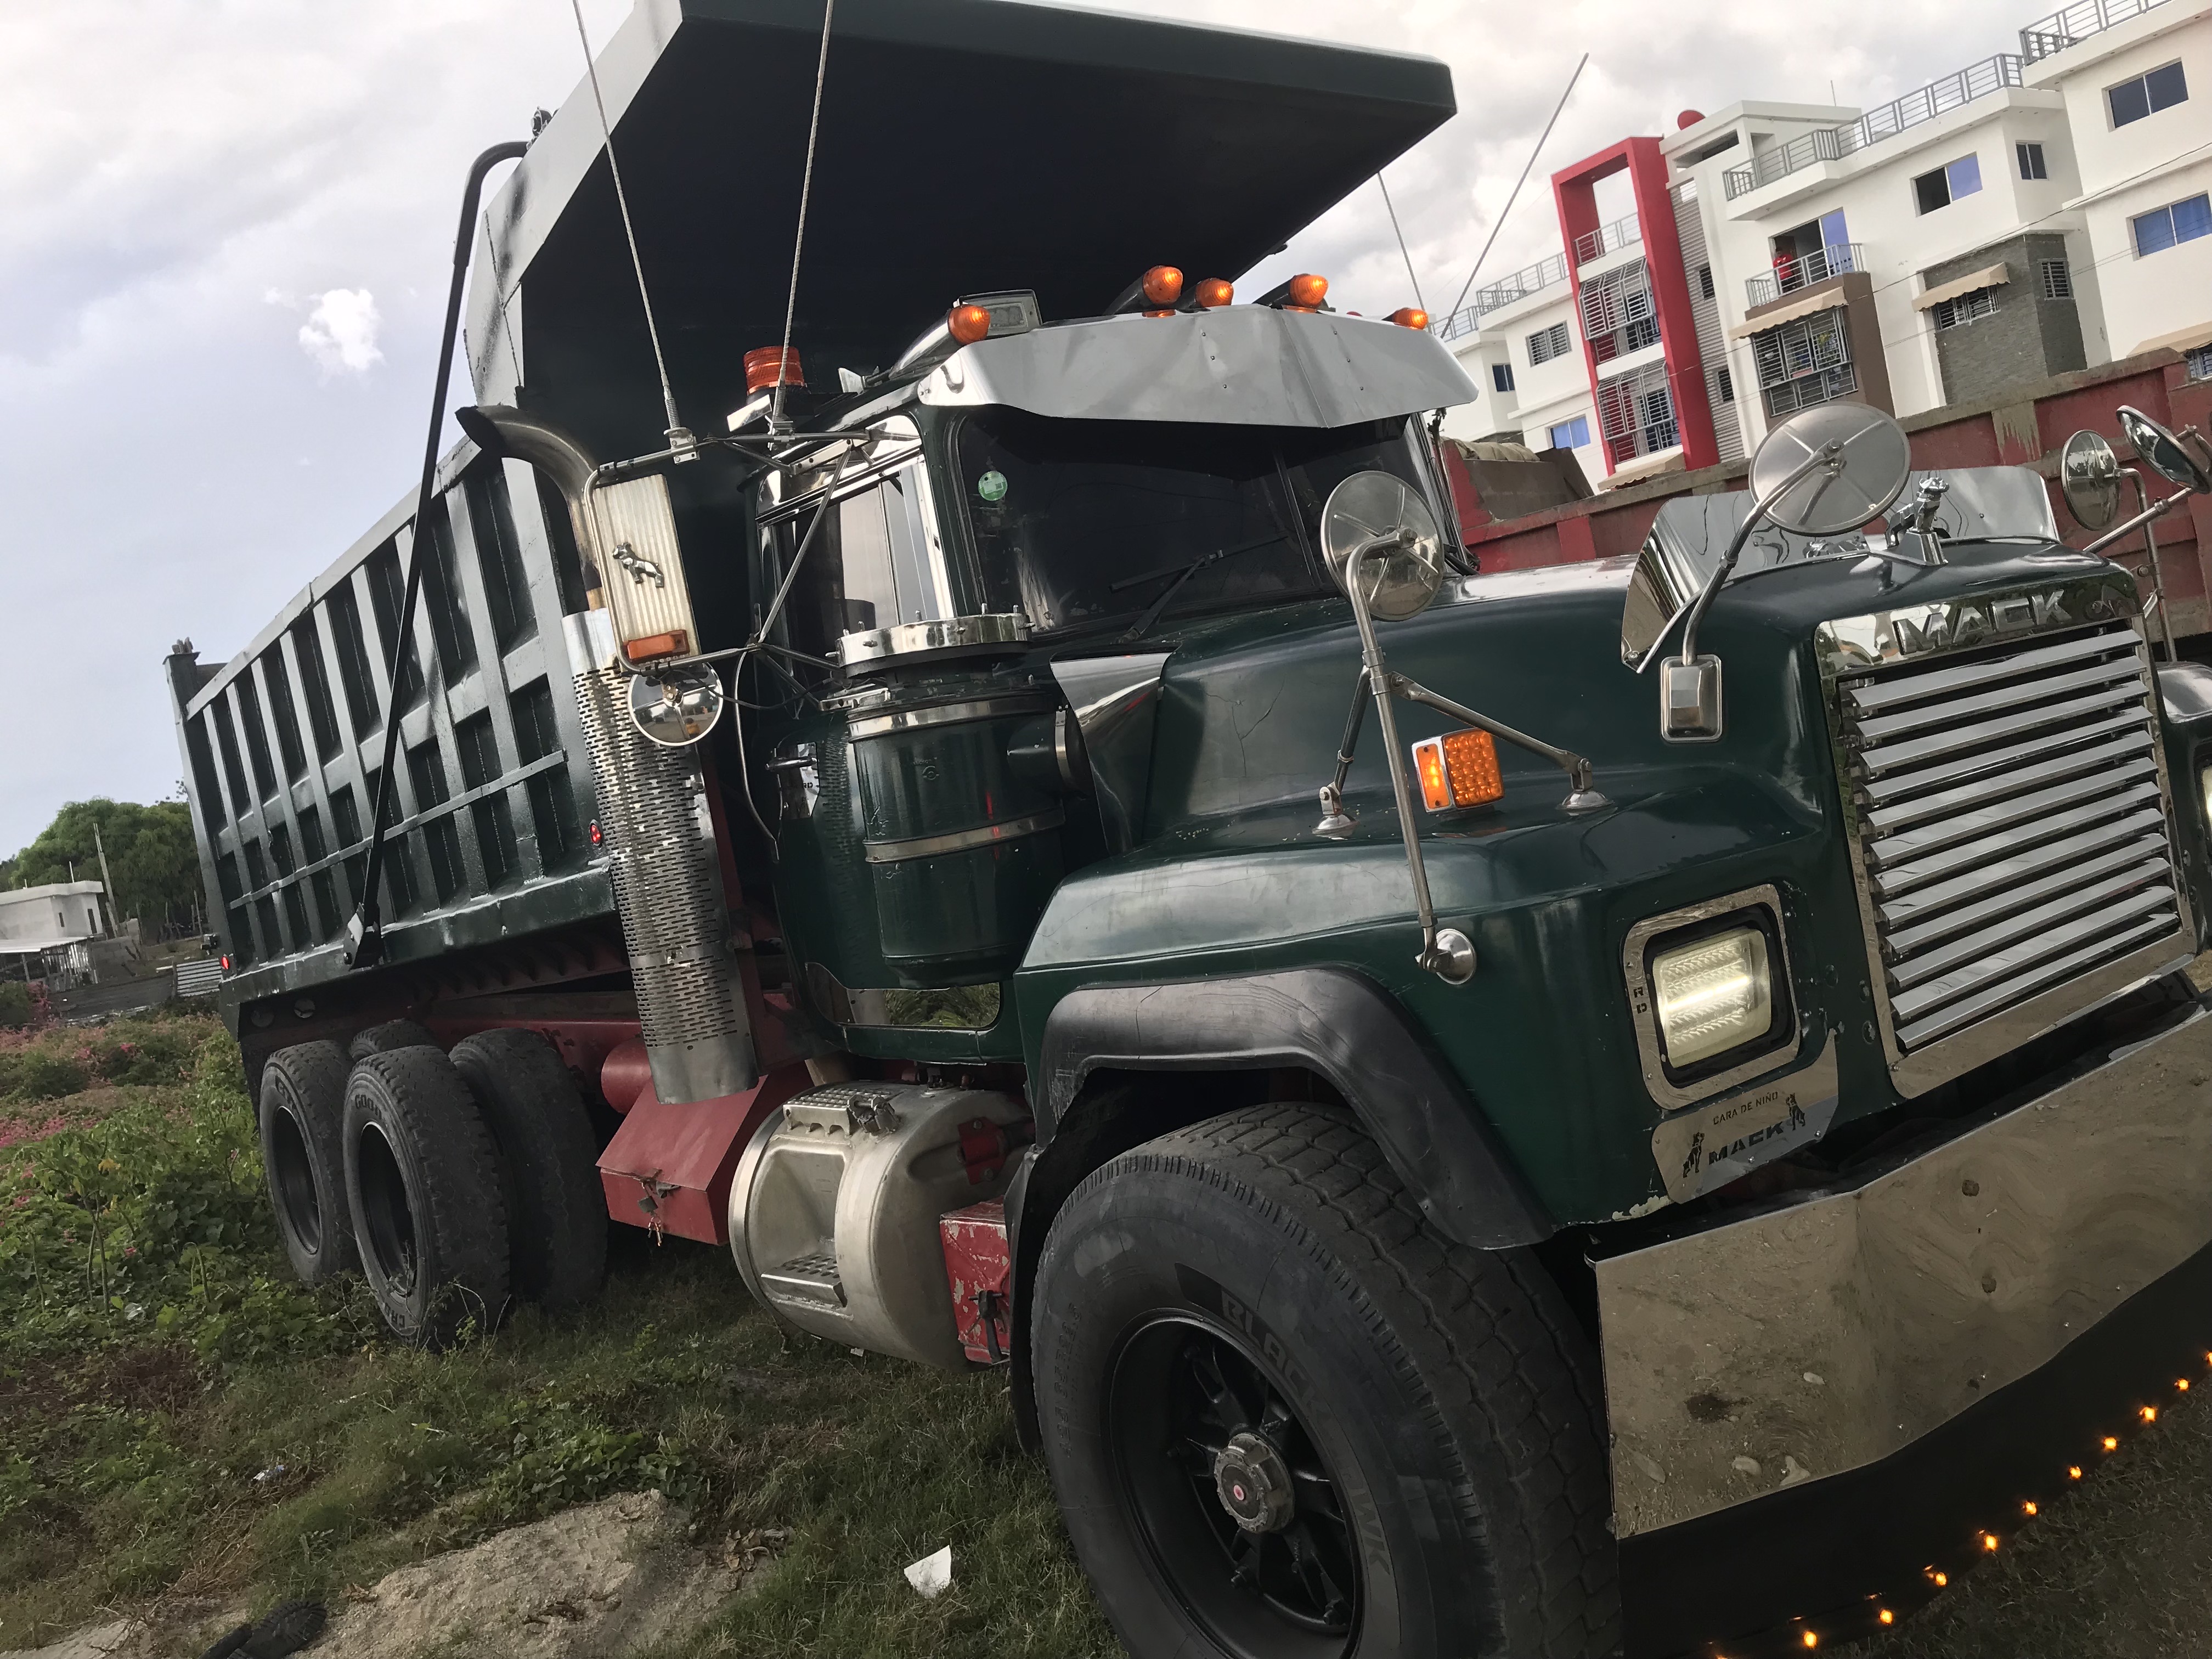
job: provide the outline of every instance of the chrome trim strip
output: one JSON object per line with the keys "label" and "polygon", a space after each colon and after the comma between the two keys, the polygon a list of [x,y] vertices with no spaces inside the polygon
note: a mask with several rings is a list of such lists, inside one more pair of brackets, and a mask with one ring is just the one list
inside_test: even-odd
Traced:
{"label": "chrome trim strip", "polygon": [[2014,790],[2038,783],[2068,779],[2138,755],[2148,760],[2151,745],[2148,730],[2138,725],[2131,733],[2098,748],[2075,750],[2008,772],[2000,780],[1975,781],[1904,800],[1893,805],[1870,806],[1863,814],[1867,822],[1886,836],[1892,836],[1926,819],[1942,816],[1954,809],[1989,799],[1996,790]]}
{"label": "chrome trim strip", "polygon": [[895,841],[863,842],[864,861],[873,865],[946,854],[994,843],[1011,841],[1058,828],[1065,822],[1063,811],[1054,809],[1018,818],[939,835]]}
{"label": "chrome trim strip", "polygon": [[1595,1263],[1616,1534],[1629,1537],[1751,1502],[1808,1474],[1817,1480],[1864,1467],[1900,1450],[2045,1363],[2129,1299],[2212,1243],[2212,1018],[2190,1008],[2161,1031],[2012,1111],[1849,1189],[1812,1195]]}
{"label": "chrome trim strip", "polygon": [[1024,696],[940,704],[853,719],[848,725],[849,736],[854,740],[934,726],[972,722],[1010,715],[1039,714],[1050,706],[1042,696]]}
{"label": "chrome trim strip", "polygon": [[1998,860],[1969,874],[1880,903],[1875,908],[1886,925],[1958,899],[2008,887],[2021,876],[2072,867],[2076,854],[2104,852],[2133,836],[2141,837],[2131,847],[2149,843],[2163,854],[2166,846],[2162,835],[2142,836],[2143,831],[2161,831],[2164,826],[2158,813],[2143,810],[2123,820],[2007,860]]}
{"label": "chrome trim strip", "polygon": [[[1913,1097],[2073,1020],[2102,1001],[2188,963],[2196,927],[2172,837],[2173,793],[2150,699],[2154,688],[2137,596],[2125,573],[2111,568],[2058,573],[2016,592],[1917,605],[1821,623],[1813,641],[1834,760],[1848,858],[1860,910],[1878,1035],[1899,1091]],[[1984,779],[1989,805],[2002,808],[2023,783],[2045,784],[2075,775],[2072,754],[2092,744],[2142,780],[2118,800],[2072,808],[2027,830],[1991,833],[1875,872],[1868,854],[1887,831],[1936,821],[1917,808],[1936,791],[1974,799],[1961,785]],[[2066,676],[2049,670],[2109,653],[2111,664],[2133,664],[2132,677],[2051,704],[2009,707],[2003,714],[1867,746],[1857,726],[1858,692],[1875,693],[1868,707],[1904,709],[1937,692],[2044,672],[2043,688]],[[2013,950],[2005,978],[1959,984],[1952,999],[1918,1001],[1917,1021],[1892,1007],[1900,962],[1936,946],[1953,976],[1963,967],[1946,943],[1977,934]],[[2065,937],[2022,954],[2011,933],[2029,906],[2041,906]],[[2130,924],[2130,904],[2108,902],[2114,887],[2134,890],[2139,906],[2164,883],[2172,891],[2161,908]],[[1904,995],[1939,985],[1905,962]],[[2027,832],[2060,837],[2011,853]],[[2067,948],[2099,920],[2105,936]],[[2151,775],[2130,763],[2148,751]],[[1947,701],[1954,717],[1972,697]]]}
{"label": "chrome trim strip", "polygon": [[2102,663],[2044,680],[2023,679],[2016,684],[1963,697],[1917,705],[1898,713],[1861,720],[1856,724],[1872,750],[1893,741],[1897,736],[1969,717],[2045,702],[2052,695],[2112,684],[2127,684],[2138,695],[2142,690],[2138,666],[2130,660]]}
{"label": "chrome trim strip", "polygon": [[[1936,975],[1981,957],[1984,953],[2033,935],[2046,926],[2062,922],[2091,909],[2101,902],[2157,882],[2171,899],[2170,873],[2162,860],[2142,860],[2118,873],[2069,889],[2063,896],[2027,910],[2014,912],[2000,923],[1967,935],[1892,971],[1892,985],[1899,991],[1909,990]],[[2016,894],[2007,902],[2017,903]]]}
{"label": "chrome trim strip", "polygon": [[2051,647],[2022,653],[2016,656],[1914,677],[1909,685],[1893,685],[1878,681],[1869,685],[1851,688],[1846,692],[1856,709],[1871,712],[1929,696],[1990,683],[2045,667],[2119,649],[2114,636],[2092,632]]}
{"label": "chrome trim strip", "polygon": [[1858,758],[1873,775],[1925,759],[1942,757],[1990,740],[2047,728],[2074,718],[2125,703],[2142,702],[2146,694],[2139,684],[2122,684],[2095,694],[1927,737],[1864,749]]}
{"label": "chrome trim strip", "polygon": [[991,613],[900,623],[847,634],[842,637],[831,653],[839,665],[849,671],[906,656],[981,647],[1014,646],[1027,640],[1030,625],[1021,612]]}
{"label": "chrome trim strip", "polygon": [[1799,1006],[1790,967],[1787,933],[1778,890],[1772,884],[1763,884],[1641,921],[1631,927],[1624,941],[1621,961],[1643,1075],[1652,1098],[1664,1108],[1680,1109],[1707,1100],[1753,1079],[1791,1065],[1803,1055],[1807,1034],[1802,1029],[1797,1043],[1784,1045],[1683,1089],[1668,1079],[1644,960],[1646,945],[1656,936],[1738,911],[1765,908],[1772,916],[1780,945],[1777,983],[1785,988],[1794,1010]]}
{"label": "chrome trim strip", "polygon": [[1945,1009],[1945,1018],[1956,1018],[1960,1009],[1978,1006],[1998,992],[2014,993],[2023,983],[2051,971],[2050,965],[2056,959],[2070,959],[2085,943],[2103,939],[2109,945],[2130,939],[2140,927],[2113,932],[2115,926],[2130,918],[2171,910],[2174,896],[2172,886],[2162,884],[2130,894],[2114,903],[2003,949],[1975,963],[1934,977],[1892,996],[1893,1011],[1900,1022],[1900,1037],[1909,1044],[1916,1039],[1903,1035],[1907,1027],[1918,1030],[1937,1023],[1921,1017],[1936,1009]]}
{"label": "chrome trim strip", "polygon": [[1984,990],[1966,1002],[1945,1008],[1940,1015],[1898,1026],[1899,1040],[1909,1048],[1944,1036],[2017,1000],[2022,991],[2055,985],[2072,971],[2117,947],[2165,935],[2178,921],[2172,889],[2163,889],[2156,896],[2164,906],[2146,921],[2114,935],[2108,935],[2069,954]]}
{"label": "chrome trim strip", "polygon": [[[1919,856],[1884,870],[1880,865],[1880,849],[1869,849],[1866,861],[1876,869],[1871,881],[1875,892],[1884,900],[1901,896],[1922,885],[1975,866],[2018,842],[2019,836],[2007,830]],[[2155,807],[2160,799],[2154,781],[2138,784],[2114,798],[2051,814],[2039,828],[2046,832],[2063,832],[2095,824],[2131,807]]]}
{"label": "chrome trim strip", "polygon": [[2085,879],[2091,880],[2123,867],[2162,878],[2168,871],[2163,840],[2156,836],[2144,836],[2130,844],[2084,860],[2069,861],[2060,870],[2028,883],[2007,884],[1999,895],[1954,909],[1925,922],[1905,927],[1890,927],[1887,943],[1899,954],[1907,954],[1982,925],[1987,919],[2005,914],[2021,903],[2035,902]]}
{"label": "chrome trim strip", "polygon": [[[1870,779],[1860,784],[1859,792],[1868,802],[1877,805],[1909,798],[1920,788],[1978,778],[2005,771],[2015,760],[2050,752],[2047,741],[2034,740],[1924,769],[1904,779]],[[2141,711],[2126,711],[2106,717],[2097,724],[2076,728],[2069,734],[2075,742],[2130,731],[2141,734],[2148,744],[2148,723]]]}
{"label": "chrome trim strip", "polygon": [[1884,866],[1892,864],[1892,849],[1902,857],[1936,851],[1990,831],[2009,829],[2061,807],[2071,806],[2110,788],[2112,783],[2155,778],[2155,763],[2146,750],[2101,775],[2072,778],[2063,783],[2020,795],[1961,814],[1946,821],[1927,823],[1910,830],[1886,832],[1872,856]]}

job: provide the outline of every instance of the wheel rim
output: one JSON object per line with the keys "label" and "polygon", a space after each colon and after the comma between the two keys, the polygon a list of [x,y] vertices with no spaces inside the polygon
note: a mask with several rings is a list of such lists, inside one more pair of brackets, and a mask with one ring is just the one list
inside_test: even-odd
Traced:
{"label": "wheel rim", "polygon": [[1154,1570],[1215,1644],[1242,1659],[1331,1659],[1349,1650],[1359,1626],[1361,1571],[1340,1489],[1280,1378],[1231,1334],[1209,1322],[1179,1316],[1148,1323],[1127,1338],[1116,1361],[1108,1391],[1107,1425],[1122,1491]]}
{"label": "wheel rim", "polygon": [[302,1128],[290,1109],[277,1109],[270,1120],[270,1174],[276,1195],[289,1228],[308,1254],[320,1254],[323,1231],[319,1202],[311,1158]]}
{"label": "wheel rim", "polygon": [[404,1297],[410,1294],[416,1282],[418,1258],[415,1218],[398,1161],[381,1126],[372,1122],[364,1127],[357,1151],[366,1260],[392,1295]]}

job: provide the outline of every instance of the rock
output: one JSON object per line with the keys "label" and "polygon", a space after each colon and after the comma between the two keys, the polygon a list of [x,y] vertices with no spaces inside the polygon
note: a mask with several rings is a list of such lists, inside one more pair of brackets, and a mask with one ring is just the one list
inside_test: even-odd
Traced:
{"label": "rock", "polygon": [[1732,1468],[1735,1472],[1754,1477],[1761,1474],[1762,1468],[1759,1461],[1747,1455],[1739,1455],[1733,1460]]}
{"label": "rock", "polygon": [[761,1579],[773,1561],[712,1556],[684,1544],[687,1516],[658,1492],[613,1497],[394,1571],[336,1616],[322,1638],[307,1650],[316,1659],[409,1659],[434,1648],[493,1659],[611,1659],[644,1649],[702,1624],[739,1589]]}

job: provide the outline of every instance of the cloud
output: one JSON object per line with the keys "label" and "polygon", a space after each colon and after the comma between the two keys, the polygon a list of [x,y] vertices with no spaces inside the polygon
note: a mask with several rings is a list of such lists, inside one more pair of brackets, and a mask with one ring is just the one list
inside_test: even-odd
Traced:
{"label": "cloud", "polygon": [[376,342],[381,319],[370,290],[364,289],[333,289],[319,295],[306,324],[298,331],[299,343],[328,378],[339,373],[363,374],[385,358]]}

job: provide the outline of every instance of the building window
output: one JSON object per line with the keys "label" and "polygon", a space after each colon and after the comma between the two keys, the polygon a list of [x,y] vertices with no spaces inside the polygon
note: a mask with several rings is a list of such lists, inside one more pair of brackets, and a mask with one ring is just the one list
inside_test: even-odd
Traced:
{"label": "building window", "polygon": [[2212,196],[2203,193],[2135,217],[2130,221],[2137,256],[2146,256],[2212,234]]}
{"label": "building window", "polygon": [[1719,402],[1731,404],[1735,399],[1730,368],[1724,365],[1717,368],[1717,383]]}
{"label": "building window", "polygon": [[1995,291],[1990,289],[1981,289],[1952,300],[1939,302],[1930,308],[1934,325],[1938,331],[1954,328],[1993,315],[1996,307]]}
{"label": "building window", "polygon": [[2147,118],[2150,114],[2186,101],[2188,96],[2183,66],[2178,60],[2107,89],[2106,95],[2112,125],[2117,128]]}
{"label": "building window", "polygon": [[1556,449],[1570,449],[1585,447],[1590,442],[1588,416],[1579,415],[1569,422],[1552,426],[1547,429],[1551,447]]}
{"label": "building window", "polygon": [[1531,366],[1538,366],[1566,355],[1570,348],[1569,331],[1566,324],[1560,323],[1528,335],[1526,343]]}
{"label": "building window", "polygon": [[1913,179],[1918,211],[1923,215],[1940,210],[1958,199],[1978,192],[1982,187],[1978,155],[1969,155]]}
{"label": "building window", "polygon": [[1494,390],[1500,393],[1510,392],[1516,389],[1512,366],[1507,362],[1498,362],[1492,365],[1491,372]]}
{"label": "building window", "polygon": [[2046,259],[2039,262],[2043,296],[2048,300],[2063,300],[2074,297],[2068,263],[2063,259]]}
{"label": "building window", "polygon": [[1832,309],[1753,336],[1752,342],[1759,384],[1771,416],[1779,416],[1838,398],[1857,388],[1843,312]]}
{"label": "building window", "polygon": [[2039,143],[2021,142],[2016,144],[2020,176],[2024,180],[2043,180],[2048,178],[2043,145]]}
{"label": "building window", "polygon": [[1698,281],[1701,297],[1710,301],[1717,296],[1711,267],[1708,263],[1698,267]]}
{"label": "building window", "polygon": [[2192,381],[2212,381],[2212,343],[2190,349],[2184,355],[2188,375]]}

